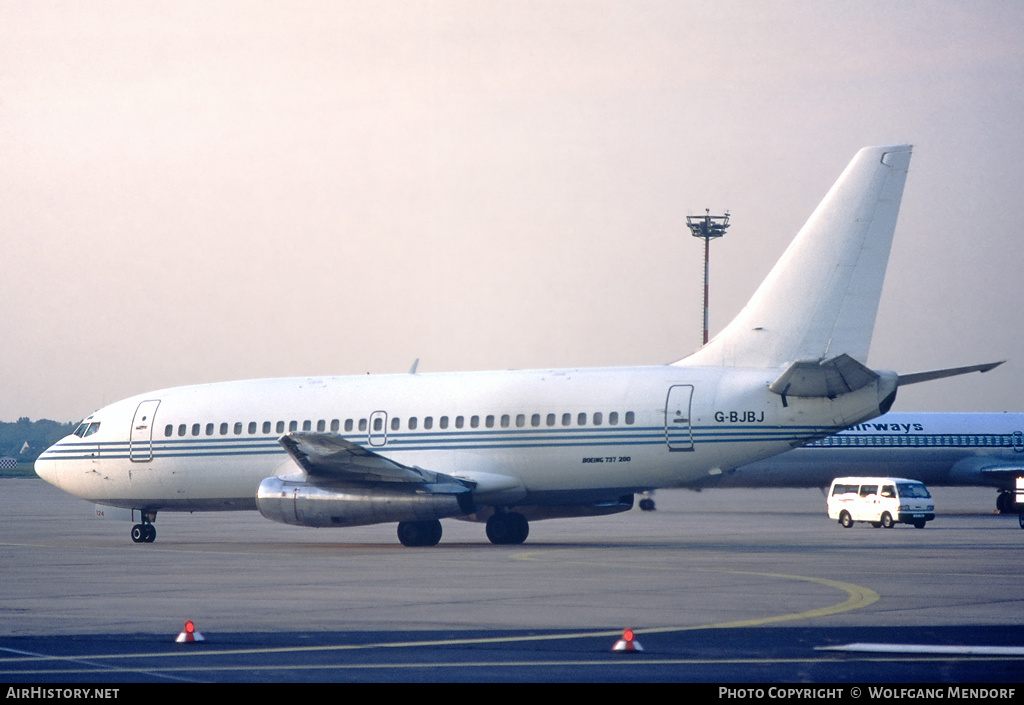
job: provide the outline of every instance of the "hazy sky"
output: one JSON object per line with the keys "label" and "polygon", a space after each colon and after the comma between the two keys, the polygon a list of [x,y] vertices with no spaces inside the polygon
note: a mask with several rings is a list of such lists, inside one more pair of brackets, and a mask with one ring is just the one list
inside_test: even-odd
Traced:
{"label": "hazy sky", "polygon": [[915,148],[871,353],[872,366],[908,372],[1008,358],[996,372],[902,389],[896,410],[1024,410],[1024,336],[1015,310],[1022,297],[1024,196],[1024,4],[1012,2],[612,1],[138,1],[61,2],[0,0],[0,223],[5,269],[1,278],[0,421],[24,416],[74,421],[119,398],[168,386],[248,377],[404,372],[420,357],[420,371],[653,364],[677,360],[700,345],[703,246],[684,229],[687,213],[731,209],[733,228],[712,246],[711,333],[737,312],[859,147],[909,141]]}

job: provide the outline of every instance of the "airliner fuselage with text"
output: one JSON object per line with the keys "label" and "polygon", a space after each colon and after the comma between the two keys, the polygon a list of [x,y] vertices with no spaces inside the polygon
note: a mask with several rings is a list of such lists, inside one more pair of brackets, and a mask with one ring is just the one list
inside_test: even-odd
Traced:
{"label": "airliner fuselage with text", "polygon": [[[262,512],[287,523],[334,526],[405,520],[406,514],[476,515],[478,506],[527,506],[527,517],[560,516],[559,511],[601,513],[629,509],[634,491],[683,485],[743,463],[752,454],[782,452],[810,438],[824,436],[875,412],[884,401],[875,389],[861,391],[854,411],[825,398],[782,406],[767,388],[774,377],[756,369],[740,374],[662,366],[646,368],[420,374],[242,381],[163,390],[111,404],[84,421],[77,435],[52,447],[36,465],[46,480],[50,467],[61,472],[52,480],[62,489],[100,504],[146,511],[256,509],[258,488]],[[311,455],[338,456],[359,469],[351,479],[320,482],[324,489],[343,483],[352,505],[319,513],[318,497],[301,491],[286,478],[301,472],[301,462]],[[809,426],[803,419],[812,405],[821,423]],[[278,441],[288,434],[294,439],[293,455]]]}
{"label": "airliner fuselage with text", "polygon": [[257,510],[275,522],[333,528],[395,521],[404,545],[435,545],[441,538],[441,518],[487,521],[487,535],[494,544],[522,543],[533,519],[614,513],[632,507],[633,493],[654,488],[688,486],[823,437],[888,411],[900,381],[920,381],[976,368],[908,376],[867,368],[866,359],[911,152],[908,146],[864,148],[855,157],[742,312],[723,332],[690,357],[669,365],[647,367],[321,377],[241,381],[173,388],[140,395],[102,408],[39,457],[35,470],[47,481],[95,504],[129,510],[141,518],[132,531],[135,541],[153,541],[157,511]]}
{"label": "airliner fuselage with text", "polygon": [[704,487],[828,487],[836,477],[884,475],[918,480],[930,486],[984,486],[998,489],[997,508],[1004,512],[1017,512],[1016,494],[1017,478],[1024,477],[1024,413],[957,413],[891,412],[876,419],[857,424],[835,435],[820,439],[787,453],[760,460],[714,477],[705,478]]}

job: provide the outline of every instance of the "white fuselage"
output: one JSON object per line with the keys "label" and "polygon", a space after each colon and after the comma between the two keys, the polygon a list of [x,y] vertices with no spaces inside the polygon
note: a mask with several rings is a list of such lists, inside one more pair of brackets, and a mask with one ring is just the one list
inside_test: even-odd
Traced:
{"label": "white fuselage", "polygon": [[893,412],[781,455],[754,462],[709,480],[706,484],[723,487],[827,487],[837,477],[887,474],[920,481],[930,486],[989,486],[1012,491],[1017,476],[1024,476],[1024,413],[955,413]]}
{"label": "white fuselage", "polygon": [[254,509],[256,490],[264,478],[298,471],[277,440],[292,431],[333,432],[395,462],[472,481],[495,475],[517,479],[527,494],[514,504],[557,504],[592,501],[646,489],[699,483],[705,478],[780,452],[877,415],[882,392],[874,385],[838,398],[784,399],[767,389],[778,370],[664,367],[295,378],[241,381],[167,389],[123,400],[93,413],[78,431],[42,453],[35,467],[39,476],[73,494],[100,504],[147,510],[205,510]]}

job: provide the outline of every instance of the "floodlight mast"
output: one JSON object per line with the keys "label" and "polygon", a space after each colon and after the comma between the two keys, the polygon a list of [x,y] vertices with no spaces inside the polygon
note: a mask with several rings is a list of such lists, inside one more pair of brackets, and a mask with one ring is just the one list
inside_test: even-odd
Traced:
{"label": "floodlight mast", "polygon": [[687,225],[693,236],[704,240],[704,291],[703,314],[703,344],[707,344],[709,337],[709,246],[710,240],[722,237],[729,226],[729,219],[730,215],[727,210],[723,216],[710,216],[710,210],[706,209],[705,216],[687,216]]}

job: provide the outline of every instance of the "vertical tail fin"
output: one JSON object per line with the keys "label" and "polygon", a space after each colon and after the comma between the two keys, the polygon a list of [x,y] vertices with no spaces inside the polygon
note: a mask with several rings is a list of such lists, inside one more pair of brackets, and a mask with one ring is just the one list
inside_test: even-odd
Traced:
{"label": "vertical tail fin", "polygon": [[909,145],[865,148],[859,151],[739,315],[723,331],[697,352],[674,365],[778,367],[800,360],[817,361],[845,354],[862,363],[866,362],[892,240],[912,150]]}

